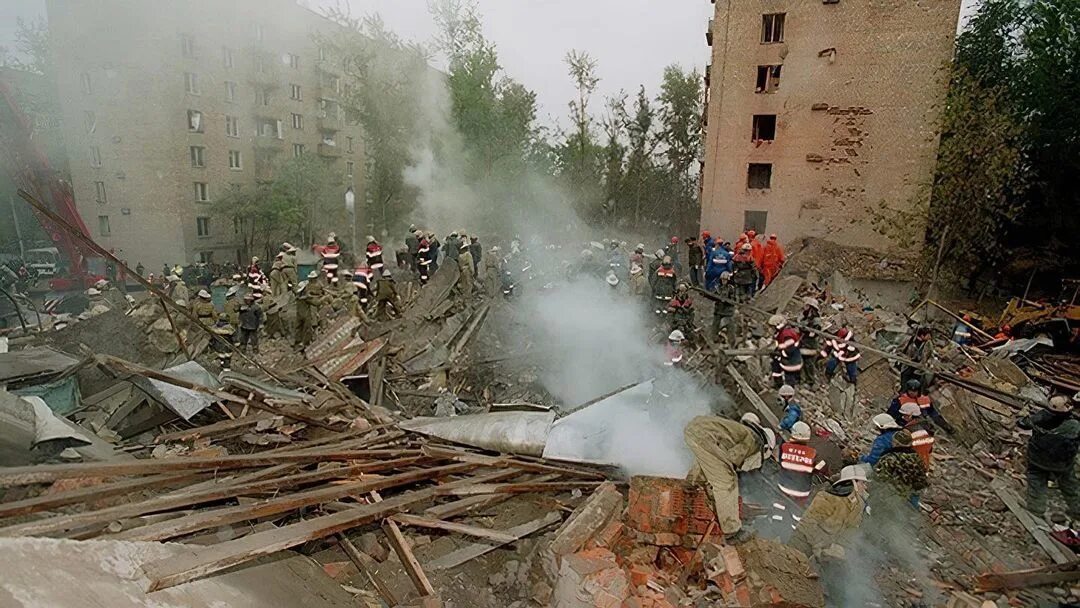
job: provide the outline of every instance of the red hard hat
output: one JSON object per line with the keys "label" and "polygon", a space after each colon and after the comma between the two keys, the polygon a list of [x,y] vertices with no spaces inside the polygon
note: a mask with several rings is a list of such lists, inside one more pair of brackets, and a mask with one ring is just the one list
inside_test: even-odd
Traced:
{"label": "red hard hat", "polygon": [[703,231],[702,233],[702,237],[704,238],[708,238],[712,236],[711,235],[709,231]]}
{"label": "red hard hat", "polygon": [[680,241],[679,240],[677,236],[672,236],[671,238],[671,242],[672,244],[676,244]]}

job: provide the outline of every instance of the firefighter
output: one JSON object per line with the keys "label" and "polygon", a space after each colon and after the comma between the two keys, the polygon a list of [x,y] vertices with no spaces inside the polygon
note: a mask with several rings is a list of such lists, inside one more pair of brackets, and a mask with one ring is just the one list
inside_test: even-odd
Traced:
{"label": "firefighter", "polygon": [[353,276],[353,284],[354,282],[358,310],[362,311],[366,314],[369,305],[371,292],[373,272],[370,268],[365,265],[355,269]]}
{"label": "firefighter", "polygon": [[229,287],[226,293],[223,309],[223,313],[227,315],[229,324],[235,329],[239,324],[239,313],[240,299],[238,295],[240,289],[239,285],[234,285]]}
{"label": "firefighter", "polygon": [[[927,366],[934,355],[934,347],[930,327],[919,327],[913,337],[909,339],[902,352],[906,358],[921,366]],[[910,379],[919,380],[923,391],[928,392],[931,386],[932,374],[913,366],[905,364],[901,366],[900,377],[900,387],[905,386]]]}
{"label": "firefighter", "polygon": [[820,304],[817,298],[808,297],[804,299],[804,307],[800,319],[800,324],[807,328],[802,335],[800,346],[804,364],[802,376],[806,383],[812,385],[816,384],[818,372],[817,368],[821,349],[819,332],[822,328],[820,309]]}
{"label": "firefighter", "polygon": [[640,243],[630,257],[629,266],[629,282],[631,295],[638,296],[643,296],[648,292],[650,279],[645,276],[644,245]]}
{"label": "firefighter", "polygon": [[800,502],[810,497],[813,474],[825,467],[825,461],[818,458],[815,449],[807,445],[811,437],[811,427],[804,422],[798,421],[792,427],[790,440],[781,445],[779,454],[780,468],[778,487],[786,495]]}
{"label": "firefighter", "polygon": [[405,241],[407,256],[407,262],[410,269],[414,272],[418,272],[419,240],[420,242],[419,232],[414,223],[409,228]]}
{"label": "firefighter", "polygon": [[683,362],[684,354],[682,350],[682,344],[685,340],[685,336],[682,331],[675,329],[669,334],[667,343],[665,347],[665,358],[664,365],[672,367],[679,367]]}
{"label": "firefighter", "polygon": [[883,454],[874,467],[875,493],[871,494],[872,513],[881,513],[884,520],[898,519],[900,504],[905,503],[917,508],[919,503],[919,494],[929,486],[927,472],[922,459],[915,451],[912,445],[913,441],[910,431],[902,429],[893,434],[892,447]]}
{"label": "firefighter", "polygon": [[223,312],[216,316],[218,317],[211,329],[217,338],[211,340],[211,348],[216,354],[218,362],[222,372],[230,371],[231,367],[232,353],[232,346],[235,334],[235,327],[230,324],[228,315]]}
{"label": "firefighter", "polygon": [[663,263],[664,253],[662,249],[658,249],[654,254],[654,259],[650,261],[648,268],[648,272],[647,276],[650,292],[652,292],[656,281],[657,273]]}
{"label": "firefighter", "polygon": [[316,322],[316,313],[322,305],[321,300],[322,296],[321,289],[317,285],[318,272],[313,270],[308,275],[306,280],[299,283],[296,289],[296,330],[294,334],[294,347],[305,347],[312,341]]}
{"label": "firefighter", "polygon": [[294,289],[298,281],[296,256],[297,248],[286,241],[282,246],[283,275],[288,289]]}
{"label": "firefighter", "polygon": [[719,525],[729,543],[737,543],[747,540],[750,535],[743,531],[739,510],[739,473],[758,470],[771,455],[776,446],[775,436],[772,430],[763,428],[756,414],[747,413],[738,421],[718,416],[699,416],[691,420],[684,430],[684,440],[694,456],[695,462],[687,478],[689,482],[704,482],[710,491]]}
{"label": "firefighter", "polygon": [[689,291],[689,286],[684,282],[680,282],[677,287],[674,296],[668,304],[667,309],[671,316],[672,322],[672,329],[677,329],[688,335],[693,333],[694,325],[694,303]]}
{"label": "firefighter", "polygon": [[1080,443],[1080,421],[1075,420],[1068,398],[1059,395],[1051,398],[1047,409],[1032,414],[1019,421],[1019,427],[1033,431],[1027,446],[1027,509],[1041,518],[1046,513],[1048,485],[1051,480],[1055,481],[1063,496],[1068,508],[1068,515],[1074,523],[1080,520],[1080,488],[1075,471],[1075,459]]}
{"label": "firefighter", "polygon": [[928,471],[931,467],[933,446],[935,441],[932,427],[929,422],[922,417],[922,411],[917,403],[907,401],[900,406],[901,421],[900,425],[911,433],[912,439],[912,447],[922,460]]}
{"label": "firefighter", "polygon": [[727,345],[733,345],[735,341],[735,320],[736,304],[738,297],[737,288],[731,281],[732,273],[725,271],[720,275],[719,281],[715,288],[717,298],[714,303],[712,334],[719,339],[723,338]]}
{"label": "firefighter", "polygon": [[787,259],[782,248],[778,242],[776,234],[771,234],[767,242],[762,249],[760,267],[762,274],[762,287],[767,286],[777,277]]}
{"label": "firefighter", "polygon": [[365,253],[367,261],[367,265],[376,273],[380,272],[384,268],[383,253],[383,248],[377,241],[374,236],[368,236]]}
{"label": "firefighter", "polygon": [[773,356],[771,377],[775,388],[780,388],[784,383],[796,387],[800,381],[803,364],[800,346],[801,336],[798,330],[787,323],[787,318],[780,314],[771,316],[768,323],[776,329],[775,340],[775,352]]}
{"label": "firefighter", "polygon": [[785,384],[778,389],[778,398],[780,409],[784,412],[784,416],[780,421],[779,427],[781,431],[791,431],[796,423],[801,420],[802,408],[794,399],[795,393],[795,389],[791,385]]}
{"label": "firefighter", "polygon": [[178,274],[171,274],[168,276],[169,286],[169,296],[176,304],[186,307],[190,298],[188,289]]}
{"label": "firefighter", "polygon": [[733,268],[732,254],[726,248],[721,245],[717,245],[710,250],[706,259],[705,278],[705,289],[708,291],[715,291],[718,287],[721,275],[725,273],[732,274]]}
{"label": "firefighter", "polygon": [[418,239],[418,267],[419,279],[422,286],[429,282],[431,276],[433,259],[433,255],[430,242],[420,230],[415,233]]}
{"label": "firefighter", "polygon": [[877,414],[872,418],[872,423],[878,433],[877,437],[874,440],[868,453],[858,458],[860,463],[867,464],[874,466],[880,459],[893,446],[893,437],[901,428],[897,422],[888,414]]}
{"label": "firefighter", "polygon": [[253,294],[247,294],[240,308],[240,324],[239,347],[245,352],[251,352],[257,354],[259,350],[259,331],[264,320],[264,312]]}
{"label": "firefighter", "polygon": [[846,328],[841,328],[837,333],[837,338],[828,340],[826,345],[829,350],[825,367],[826,377],[828,381],[832,379],[841,364],[844,368],[844,379],[851,384],[856,384],[859,371],[857,363],[861,357],[861,353],[853,342],[853,332]]}
{"label": "firefighter", "polygon": [[462,236],[458,244],[459,252],[457,258],[457,262],[459,269],[458,287],[464,301],[469,303],[473,297],[475,273],[475,267],[470,248],[470,241],[466,236]]}
{"label": "firefighter", "polygon": [[891,402],[887,412],[891,416],[898,422],[902,424],[902,414],[901,409],[904,404],[909,403],[917,404],[920,409],[922,418],[936,425],[949,433],[953,432],[953,428],[941,415],[934,406],[931,398],[923,391],[921,382],[917,379],[911,377],[904,386],[904,390],[895,397]]}
{"label": "firefighter", "polygon": [[705,253],[702,245],[698,242],[696,237],[692,236],[685,240],[688,250],[688,260],[690,280],[694,287],[700,287],[702,284],[702,276],[705,259]]}
{"label": "firefighter", "polygon": [[272,296],[276,297],[284,293],[288,290],[288,281],[285,273],[284,252],[279,252],[275,257],[269,275],[269,283]]}
{"label": "firefighter", "polygon": [[656,314],[667,314],[667,309],[669,302],[674,298],[676,287],[676,273],[670,257],[664,256],[661,260],[661,264],[656,271],[653,283],[653,294],[656,301]]}
{"label": "firefighter", "polygon": [[739,287],[740,295],[743,298],[748,299],[754,295],[758,279],[758,274],[752,254],[752,247],[749,243],[745,243],[740,246],[737,254],[732,258],[733,278],[734,283]]}
{"label": "firefighter", "polygon": [[198,292],[196,301],[193,303],[192,312],[203,325],[209,326],[214,324],[217,314],[212,301],[212,297],[210,293],[204,289]]}
{"label": "firefighter", "polygon": [[326,245],[322,246],[314,246],[313,248],[320,256],[322,264],[322,269],[329,284],[336,277],[340,259],[341,251],[340,244],[337,242],[335,234],[331,232],[328,236]]}
{"label": "firefighter", "polygon": [[[396,285],[388,269],[384,269],[376,282],[375,289],[376,309],[374,314],[377,316],[381,315],[385,318],[395,318],[400,315],[399,299],[397,294]],[[389,314],[392,310],[393,314]]]}

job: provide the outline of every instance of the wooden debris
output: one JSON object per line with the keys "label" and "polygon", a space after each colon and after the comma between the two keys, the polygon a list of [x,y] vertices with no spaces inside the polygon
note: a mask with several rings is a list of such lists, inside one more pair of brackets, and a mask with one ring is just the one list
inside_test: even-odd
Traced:
{"label": "wooden debris", "polygon": [[512,542],[517,539],[505,533],[481,527],[404,514],[392,516],[391,520],[399,524],[411,526],[435,529],[471,536],[502,543]]}
{"label": "wooden debris", "polygon": [[481,464],[488,466],[505,466],[509,465],[524,470],[545,473],[551,473],[573,477],[598,480],[606,479],[605,475],[597,471],[576,467],[537,463],[525,458],[509,456],[491,456],[427,444],[420,449],[428,456]]}
{"label": "wooden debris", "polygon": [[[434,571],[451,569],[487,553],[503,545],[504,543],[495,544],[481,543],[475,543],[452,552],[426,564],[427,570]],[[562,521],[561,512],[553,511],[538,519],[502,531],[518,540],[536,532],[556,524]]]}
{"label": "wooden debris", "polygon": [[465,487],[445,487],[438,490],[437,494],[442,495],[469,496],[488,494],[515,494],[539,492],[568,491],[577,489],[586,490],[591,490],[599,486],[600,482],[531,482],[527,483],[485,484],[477,484]]}
{"label": "wooden debris", "polygon": [[388,605],[396,604],[393,592],[385,586],[379,577],[375,576],[374,570],[376,565],[371,557],[359,550],[345,534],[338,534],[338,541],[343,550],[357,568],[368,580],[382,599]]}
{"label": "wooden debris", "polygon": [[[423,514],[436,519],[446,519],[454,517],[509,500],[513,496],[510,494],[471,496],[444,504],[431,507],[425,510]],[[553,481],[561,475],[555,474],[550,474],[533,479],[532,482],[544,482]]]}
{"label": "wooden debris", "polygon": [[1056,543],[1044,530],[1040,529],[1028,511],[1022,507],[1016,495],[1003,484],[999,479],[991,483],[991,488],[1034,538],[1055,563],[1062,564],[1073,561],[1074,557],[1069,555],[1063,546]]}
{"label": "wooden debris", "polygon": [[123,495],[138,491],[166,487],[183,483],[199,478],[200,473],[187,473],[144,477],[53,493],[47,493],[31,498],[0,504],[0,518],[34,513],[61,506],[82,503],[92,503],[106,498]]}
{"label": "wooden debris", "polygon": [[981,593],[1046,585],[1080,580],[1080,561],[1072,561],[1064,564],[1057,564],[1040,568],[1029,569],[1006,572],[993,572],[982,574],[976,578],[976,592]]}
{"label": "wooden debris", "polygon": [[726,368],[727,371],[736,382],[744,396],[755,408],[761,415],[764,421],[768,423],[773,429],[779,429],[779,419],[751,387],[738,371],[733,364],[729,364]]}
{"label": "wooden debris", "polygon": [[398,525],[391,519],[385,519],[383,523],[383,528],[392,548],[398,556],[406,572],[421,596],[430,596],[435,595],[435,591],[426,575],[411,550]]}

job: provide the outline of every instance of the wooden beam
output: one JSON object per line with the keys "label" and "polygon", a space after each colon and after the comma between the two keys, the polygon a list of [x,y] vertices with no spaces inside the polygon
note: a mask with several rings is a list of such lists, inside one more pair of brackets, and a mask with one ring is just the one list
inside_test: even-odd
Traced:
{"label": "wooden beam", "polygon": [[162,433],[155,437],[154,442],[158,444],[170,442],[189,441],[205,437],[209,437],[243,429],[247,427],[257,425],[260,421],[273,419],[272,415],[265,413],[258,413],[233,420],[225,420],[202,426],[168,433]]}
{"label": "wooden beam", "polygon": [[390,607],[397,603],[393,593],[376,575],[377,562],[372,558],[359,550],[345,534],[337,534],[339,545],[357,568],[369,581],[382,599]]}
{"label": "wooden beam", "polygon": [[772,412],[756,392],[755,393],[748,383],[738,371],[731,363],[725,368],[736,382],[745,397],[761,415],[768,424],[774,429],[779,429],[779,420],[775,413]]}
{"label": "wooden beam", "polygon": [[[477,466],[458,463],[439,467],[427,468],[374,479],[365,479],[288,494],[252,504],[243,504],[233,507],[205,512],[197,512],[184,517],[134,529],[110,537],[110,539],[132,541],[163,541],[208,529],[244,521],[279,515],[316,505],[341,499],[350,496],[418,482],[445,475],[464,472]],[[390,461],[377,464],[384,470],[410,464],[399,461]]]}
{"label": "wooden beam", "polygon": [[1074,560],[1073,556],[1067,554],[1064,547],[1056,543],[1045,531],[1038,527],[1031,514],[1022,507],[1016,495],[998,479],[991,483],[991,487],[999,497],[1049,556],[1058,564],[1063,564]]}
{"label": "wooden beam", "polygon": [[601,472],[576,467],[537,463],[527,460],[506,455],[500,456],[491,456],[445,447],[426,444],[421,448],[424,453],[430,456],[491,466],[512,466],[523,470],[544,473],[553,473],[573,477],[599,480],[603,480],[608,477]]}
{"label": "wooden beam", "polygon": [[[428,571],[434,571],[451,569],[503,546],[504,543],[474,543],[445,555],[426,564]],[[559,511],[553,511],[536,520],[507,529],[504,532],[518,540],[536,532],[561,522],[563,517]]]}
{"label": "wooden beam", "polygon": [[440,488],[436,494],[441,495],[470,496],[486,494],[513,494],[569,491],[574,489],[591,490],[596,488],[601,482],[546,482],[534,483],[479,484],[463,487],[448,487]]}
{"label": "wooden beam", "polygon": [[[251,534],[242,538],[195,550],[185,555],[178,555],[145,564],[143,570],[150,582],[147,592],[156,591],[210,575],[264,555],[269,555],[309,541],[326,537],[385,518],[434,497],[436,488],[432,487],[407,492],[373,504],[359,505],[354,509],[311,519],[275,529]],[[446,483],[445,486],[456,487],[485,482],[485,476]]]}
{"label": "wooden beam", "polygon": [[102,499],[144,490],[165,487],[190,481],[199,477],[203,473],[182,473],[138,478],[73,489],[0,504],[0,518],[30,514],[66,505],[80,503],[92,503]]}
{"label": "wooden beam", "polygon": [[1080,580],[1080,562],[1075,561],[1065,564],[1056,564],[1046,567],[1006,572],[989,572],[976,577],[976,592],[981,593],[1025,588]]}
{"label": "wooden beam", "polygon": [[40,483],[50,483],[59,479],[78,477],[111,477],[131,475],[147,475],[178,471],[225,470],[268,466],[291,462],[300,463],[373,459],[421,455],[420,450],[327,450],[284,452],[272,454],[257,454],[194,458],[176,457],[157,460],[141,460],[29,466],[0,468],[0,487],[7,487]]}
{"label": "wooden beam", "polygon": [[434,589],[408,544],[397,524],[392,519],[387,519],[382,522],[382,527],[391,546],[398,556],[403,567],[421,596],[431,596],[436,595]]}
{"label": "wooden beam", "polygon": [[[460,515],[506,501],[513,497],[509,494],[471,496],[444,504],[431,507],[423,511],[426,516],[436,519],[446,519]],[[548,482],[560,478],[559,474],[551,474],[529,480],[533,482]]]}
{"label": "wooden beam", "polygon": [[405,514],[399,514],[392,517],[391,520],[402,525],[434,529],[471,536],[502,543],[514,542],[516,538],[506,533],[476,526]]}

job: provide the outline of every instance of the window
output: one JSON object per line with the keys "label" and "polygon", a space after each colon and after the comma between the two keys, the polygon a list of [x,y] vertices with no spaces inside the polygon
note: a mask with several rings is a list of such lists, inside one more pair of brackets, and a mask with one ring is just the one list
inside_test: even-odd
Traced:
{"label": "window", "polygon": [[229,153],[229,165],[230,169],[237,170],[242,170],[241,151],[231,150]]}
{"label": "window", "polygon": [[213,259],[214,251],[199,251],[199,262],[206,264],[210,264],[213,263]]}
{"label": "window", "polygon": [[90,146],[89,153],[90,163],[92,167],[101,167],[102,165],[101,154],[100,147],[96,146]]}
{"label": "window", "polygon": [[777,115],[754,115],[752,127],[752,141],[771,141],[775,140]]}
{"label": "window", "polygon": [[299,158],[304,154],[304,145],[297,143],[293,145],[294,157]]}
{"label": "window", "polygon": [[257,122],[257,135],[265,137],[271,137],[279,139],[282,139],[283,135],[282,130],[282,121],[279,120],[263,119],[258,121]]}
{"label": "window", "polygon": [[205,167],[204,158],[204,154],[205,148],[201,146],[191,146],[189,150],[190,152],[191,166],[197,168]]}
{"label": "window", "polygon": [[346,177],[352,178],[354,175],[355,163],[352,161],[346,161]]}
{"label": "window", "polygon": [[198,83],[198,78],[197,74],[188,72],[184,74],[185,80],[185,89],[187,93],[196,95],[200,94]]}
{"label": "window", "polygon": [[766,233],[767,221],[767,211],[746,210],[744,213],[744,231],[753,230],[760,234]]}
{"label": "window", "polygon": [[84,122],[87,133],[93,133],[96,129],[96,116],[94,112],[89,110],[84,112]]}
{"label": "window", "polygon": [[761,43],[778,43],[783,42],[785,15],[784,13],[776,13],[763,15]]}
{"label": "window", "polygon": [[89,73],[83,72],[80,76],[81,88],[82,92],[87,95],[92,94],[92,90],[91,79]]}
{"label": "window", "polygon": [[318,57],[319,61],[326,61],[328,57],[327,51],[325,47],[320,46],[318,49]]}
{"label": "window", "polygon": [[256,23],[254,26],[254,33],[256,40],[260,41],[264,41],[265,37],[265,31],[263,25]]}
{"label": "window", "polygon": [[747,187],[750,189],[767,189],[771,188],[772,163],[750,163],[748,170]]}
{"label": "window", "polygon": [[230,137],[239,137],[239,133],[238,118],[234,116],[225,116],[226,135]]}
{"label": "window", "polygon": [[265,88],[257,90],[256,97],[259,104],[265,107],[271,105],[272,94],[270,88]]}
{"label": "window", "polygon": [[302,90],[300,85],[294,84],[290,84],[290,98],[294,100],[302,100]]}
{"label": "window", "polygon": [[210,237],[210,217],[196,217],[197,231],[197,236],[201,238]]}
{"label": "window", "polygon": [[774,93],[779,86],[779,84],[782,65],[762,65],[757,67],[757,76],[755,92],[760,93]]}
{"label": "window", "polygon": [[231,48],[227,47],[223,47],[223,68],[230,69],[234,67],[234,52]]}
{"label": "window", "polygon": [[99,236],[108,236],[111,234],[111,230],[110,223],[108,215],[99,215],[98,220]]}
{"label": "window", "polygon": [[300,61],[300,57],[295,54],[289,53],[286,57],[286,61],[289,66],[294,69],[299,69]]}
{"label": "window", "polygon": [[227,101],[231,102],[235,102],[236,100],[237,83],[232,81],[225,81],[225,97]]}
{"label": "window", "polygon": [[354,152],[354,138],[350,136],[348,136],[347,138],[346,136],[347,144],[347,152],[351,153]]}
{"label": "window", "polygon": [[333,91],[335,93],[340,93],[340,79],[336,76],[331,75],[327,75],[325,78],[325,86],[329,91]]}
{"label": "window", "polygon": [[180,35],[181,43],[181,51],[183,56],[189,58],[195,58],[195,44],[194,37],[189,35]]}
{"label": "window", "polygon": [[292,121],[292,125],[294,129],[303,129],[303,115],[296,113],[291,113]]}
{"label": "window", "polygon": [[96,198],[96,202],[103,204],[107,202],[105,183],[102,181],[95,181]]}
{"label": "window", "polygon": [[208,184],[203,182],[194,182],[195,197],[196,201],[201,202],[208,202],[209,200]]}
{"label": "window", "polygon": [[194,132],[203,133],[202,114],[199,110],[188,110],[187,116],[188,122],[188,131]]}

